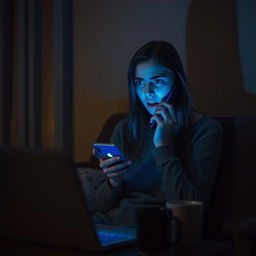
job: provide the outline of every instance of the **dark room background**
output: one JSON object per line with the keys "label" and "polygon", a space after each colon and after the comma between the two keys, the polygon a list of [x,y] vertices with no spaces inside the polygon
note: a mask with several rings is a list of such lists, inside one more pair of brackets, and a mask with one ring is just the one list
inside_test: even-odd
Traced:
{"label": "dark room background", "polygon": [[111,114],[128,111],[127,68],[131,57],[140,46],[150,40],[166,40],[174,44],[180,54],[184,64],[195,104],[200,111],[214,117],[256,117],[256,50],[256,17],[253,13],[256,9],[256,2],[252,0],[136,0],[73,0],[9,1],[1,0],[1,41],[0,70],[1,74],[0,89],[1,144],[53,147],[67,147],[74,152],[75,160],[80,162],[87,161],[90,155],[92,145],[105,121]]}

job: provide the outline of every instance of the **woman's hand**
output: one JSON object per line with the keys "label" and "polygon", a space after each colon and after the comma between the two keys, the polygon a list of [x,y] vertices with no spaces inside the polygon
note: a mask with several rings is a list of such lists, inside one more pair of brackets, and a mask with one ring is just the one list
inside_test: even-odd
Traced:
{"label": "woman's hand", "polygon": [[99,159],[100,163],[100,167],[106,175],[108,177],[110,185],[114,188],[117,188],[121,186],[122,180],[122,175],[127,172],[130,171],[131,163],[133,163],[129,160],[130,161],[120,161],[120,157],[118,156],[117,156],[110,158],[102,158],[97,155],[97,152],[94,148],[92,152],[94,154],[93,155]]}
{"label": "woman's hand", "polygon": [[164,102],[161,102],[152,116],[150,120],[151,123],[154,119],[156,121],[157,125],[154,135],[154,139],[153,140],[155,147],[159,147],[161,146],[170,144],[177,133],[177,128],[176,126],[177,122],[175,114],[175,111],[172,105],[169,104]]}

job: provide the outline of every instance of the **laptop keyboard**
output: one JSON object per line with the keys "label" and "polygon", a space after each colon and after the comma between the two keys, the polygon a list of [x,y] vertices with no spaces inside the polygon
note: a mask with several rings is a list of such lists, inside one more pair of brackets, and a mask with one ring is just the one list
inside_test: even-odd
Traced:
{"label": "laptop keyboard", "polygon": [[109,231],[105,231],[99,230],[97,232],[99,240],[100,240],[101,245],[106,245],[111,244],[116,242],[129,240],[135,238],[131,235],[127,234],[115,233]]}

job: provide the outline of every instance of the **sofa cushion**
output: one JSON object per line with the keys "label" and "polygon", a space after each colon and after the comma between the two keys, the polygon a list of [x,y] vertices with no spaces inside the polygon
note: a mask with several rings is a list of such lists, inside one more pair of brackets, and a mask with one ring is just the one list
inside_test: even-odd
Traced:
{"label": "sofa cushion", "polygon": [[80,180],[82,189],[85,197],[87,201],[87,204],[92,213],[96,212],[95,211],[96,206],[95,201],[95,191],[100,184],[101,183],[105,180],[106,176],[103,172],[96,169],[83,167],[78,167],[80,168],[76,168],[79,179]]}

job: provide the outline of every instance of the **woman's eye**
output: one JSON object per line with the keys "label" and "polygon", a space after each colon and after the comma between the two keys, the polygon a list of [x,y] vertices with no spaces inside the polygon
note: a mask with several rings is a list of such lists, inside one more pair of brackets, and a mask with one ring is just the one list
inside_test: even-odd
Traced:
{"label": "woman's eye", "polygon": [[164,82],[164,80],[162,79],[155,79],[154,82],[155,85],[158,86],[162,85]]}
{"label": "woman's eye", "polygon": [[136,87],[143,87],[145,85],[145,81],[141,80],[135,80],[134,82]]}

